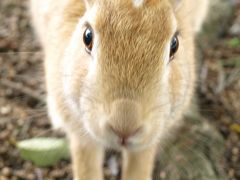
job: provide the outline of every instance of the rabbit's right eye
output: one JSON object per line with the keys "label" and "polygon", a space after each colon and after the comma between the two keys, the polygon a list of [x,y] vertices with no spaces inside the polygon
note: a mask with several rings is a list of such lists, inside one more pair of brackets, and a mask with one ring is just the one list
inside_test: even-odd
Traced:
{"label": "rabbit's right eye", "polygon": [[171,41],[170,48],[170,60],[172,60],[173,59],[175,54],[177,51],[179,46],[178,33],[179,32],[175,33],[175,34],[172,39]]}
{"label": "rabbit's right eye", "polygon": [[89,53],[91,53],[93,45],[93,32],[92,28],[88,27],[88,29],[87,27],[83,35],[83,41],[86,47],[86,51]]}

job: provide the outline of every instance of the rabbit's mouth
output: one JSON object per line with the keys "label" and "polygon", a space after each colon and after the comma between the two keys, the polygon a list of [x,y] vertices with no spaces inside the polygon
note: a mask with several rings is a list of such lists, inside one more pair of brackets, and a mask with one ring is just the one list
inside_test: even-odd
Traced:
{"label": "rabbit's mouth", "polygon": [[136,137],[132,137],[128,139],[124,140],[116,137],[109,140],[105,141],[105,144],[104,144],[106,147],[118,150],[125,150],[136,151],[143,150],[155,144],[156,140],[155,139],[157,138],[150,138],[144,139],[137,136]]}
{"label": "rabbit's mouth", "polygon": [[126,149],[131,151],[142,150],[147,148],[155,144],[158,140],[158,136],[156,135],[152,136],[152,132],[150,133],[145,129],[143,128],[136,131],[136,132],[125,137],[120,137],[108,127],[104,127],[103,129],[94,129],[94,127],[90,127],[91,125],[87,123],[86,122],[85,127],[89,135],[97,142],[101,145],[107,148],[118,150],[122,150]]}

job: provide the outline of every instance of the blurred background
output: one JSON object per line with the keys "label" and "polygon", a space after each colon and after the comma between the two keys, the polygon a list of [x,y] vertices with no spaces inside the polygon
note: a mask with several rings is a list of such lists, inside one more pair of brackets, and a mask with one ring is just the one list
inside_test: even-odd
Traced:
{"label": "blurred background", "polygon": [[[51,126],[47,117],[45,102],[45,94],[43,64],[43,56],[41,49],[32,29],[28,9],[28,0],[0,0],[0,180],[16,179],[72,179],[70,160],[61,160],[56,164],[49,167],[42,168],[35,165],[30,161],[26,161],[20,157],[19,151],[16,145],[18,141],[35,137],[62,137],[65,135],[60,132],[51,130]],[[223,148],[223,156],[221,156],[221,164],[228,179],[235,180],[240,179],[240,0],[210,0],[213,4],[203,31],[196,40],[199,69],[198,73],[199,77],[197,91],[199,110],[202,119],[213,126],[212,133],[221,136],[223,143],[219,150]],[[106,178],[114,180],[120,173],[114,169],[119,166],[118,156],[114,155],[112,156],[118,163],[109,158],[106,162],[104,171]],[[156,179],[168,179],[168,170],[163,167],[160,163]],[[211,143],[209,147],[214,146],[218,144]],[[211,159],[210,153],[208,158]]]}

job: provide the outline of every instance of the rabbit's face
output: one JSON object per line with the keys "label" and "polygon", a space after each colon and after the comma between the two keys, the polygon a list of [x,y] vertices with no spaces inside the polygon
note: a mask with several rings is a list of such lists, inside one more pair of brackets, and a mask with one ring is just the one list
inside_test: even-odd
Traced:
{"label": "rabbit's face", "polygon": [[189,96],[189,90],[191,88],[187,86],[188,76],[190,66],[184,67],[184,64],[188,62],[189,54],[183,51],[185,45],[180,35],[178,35],[178,21],[169,1],[165,0],[160,1],[148,0],[142,5],[138,7],[131,1],[114,1],[102,0],[96,2],[89,8],[84,16],[80,21],[75,31],[64,61],[65,70],[67,75],[64,82],[64,87],[67,99],[74,112],[79,114],[79,120],[83,125],[87,133],[91,135],[93,138],[107,146],[114,147],[143,148],[153,144],[167,132],[170,128],[169,124],[174,124],[182,110],[186,101],[185,96]]}

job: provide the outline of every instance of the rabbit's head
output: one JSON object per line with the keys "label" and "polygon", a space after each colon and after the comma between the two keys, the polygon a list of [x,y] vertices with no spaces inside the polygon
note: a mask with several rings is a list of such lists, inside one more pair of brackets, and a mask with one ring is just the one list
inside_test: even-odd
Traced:
{"label": "rabbit's head", "polygon": [[65,54],[63,64],[63,82],[64,94],[71,111],[79,114],[78,121],[82,123],[85,130],[92,138],[105,145],[112,147],[143,148],[153,144],[166,134],[173,126],[179,123],[178,121],[189,103],[193,89],[194,77],[194,60],[193,55],[192,30],[187,16],[184,15],[183,10],[180,5],[178,8],[175,2],[167,0],[96,0],[94,1],[86,0],[86,9],[85,13],[77,25]]}

